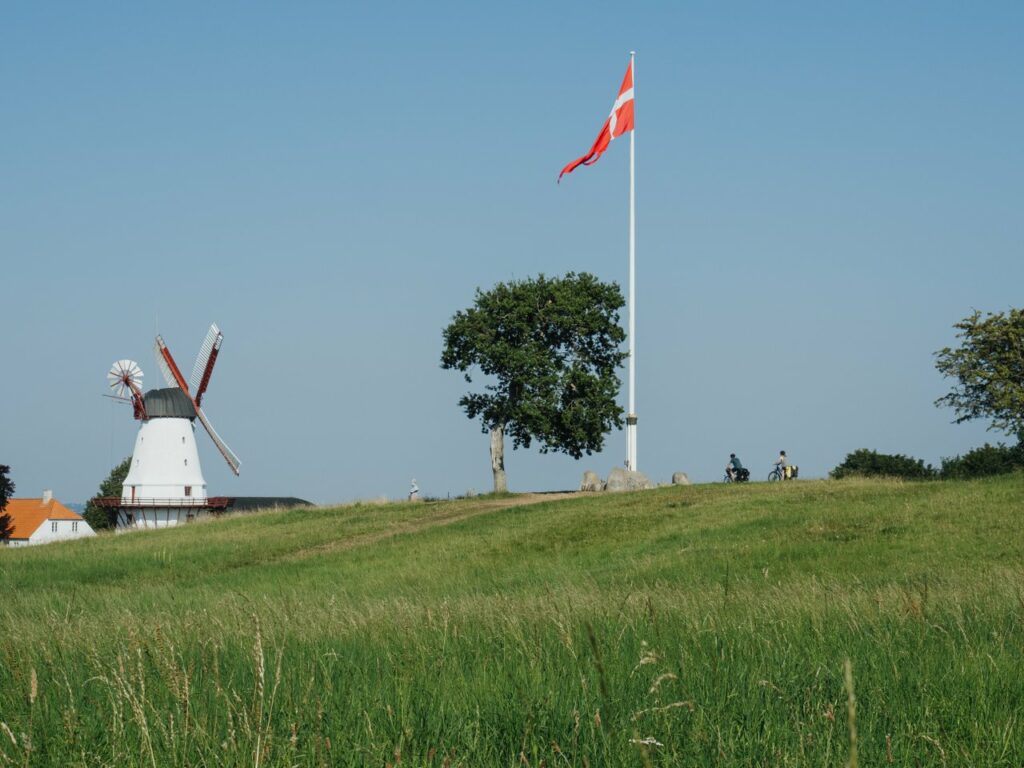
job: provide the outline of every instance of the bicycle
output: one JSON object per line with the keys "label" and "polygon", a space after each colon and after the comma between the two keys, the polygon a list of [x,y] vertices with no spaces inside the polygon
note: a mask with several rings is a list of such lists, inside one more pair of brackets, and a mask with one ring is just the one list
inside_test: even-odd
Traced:
{"label": "bicycle", "polygon": [[770,482],[784,480],[784,475],[782,469],[777,465],[768,476],[767,480]]}
{"label": "bicycle", "polygon": [[735,476],[731,476],[727,471],[722,481],[728,483],[733,482],[748,482],[750,474],[748,469],[742,467],[733,471]]}

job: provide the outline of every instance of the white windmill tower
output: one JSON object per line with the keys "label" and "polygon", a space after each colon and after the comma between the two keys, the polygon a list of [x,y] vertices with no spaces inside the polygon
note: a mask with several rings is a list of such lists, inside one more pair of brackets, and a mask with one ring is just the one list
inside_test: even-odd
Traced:
{"label": "white windmill tower", "polygon": [[141,421],[128,474],[123,484],[121,497],[102,500],[103,505],[117,509],[117,527],[164,527],[227,508],[233,500],[226,497],[209,497],[196,446],[194,421],[198,419],[234,473],[239,475],[240,461],[215,431],[200,405],[208,386],[223,338],[217,324],[212,324],[197,356],[190,379],[187,383],[163,340],[158,334],[154,349],[158,365],[168,386],[142,393],[142,371],[134,361],[122,360],[115,363],[107,376],[116,398],[132,402],[135,418]]}

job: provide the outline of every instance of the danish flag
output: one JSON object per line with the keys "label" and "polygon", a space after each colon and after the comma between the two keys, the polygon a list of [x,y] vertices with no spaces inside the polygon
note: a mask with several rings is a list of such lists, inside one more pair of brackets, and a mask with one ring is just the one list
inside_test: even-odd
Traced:
{"label": "danish flag", "polygon": [[581,165],[591,165],[595,163],[609,146],[612,140],[634,129],[634,103],[633,66],[631,62],[627,69],[624,79],[617,98],[613,105],[609,116],[589,152],[585,155],[573,161],[564,167],[559,175],[559,183],[562,176],[571,172]]}

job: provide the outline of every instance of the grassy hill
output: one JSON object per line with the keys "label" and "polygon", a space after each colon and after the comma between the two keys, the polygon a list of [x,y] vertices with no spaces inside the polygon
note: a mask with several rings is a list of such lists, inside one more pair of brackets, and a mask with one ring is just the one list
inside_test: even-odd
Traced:
{"label": "grassy hill", "polygon": [[0,553],[0,765],[163,766],[411,765],[415,766],[790,765],[1024,766],[1024,475],[986,481],[912,484],[882,481],[832,481],[664,488],[642,493],[568,498],[518,497],[291,511]]}

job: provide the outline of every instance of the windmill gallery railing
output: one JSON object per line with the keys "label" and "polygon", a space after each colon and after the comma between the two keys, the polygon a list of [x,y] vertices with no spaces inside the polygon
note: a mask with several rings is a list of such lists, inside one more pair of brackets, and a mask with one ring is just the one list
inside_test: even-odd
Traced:
{"label": "windmill gallery railing", "polygon": [[235,498],[219,497],[195,498],[173,498],[139,497],[129,500],[124,500],[120,497],[100,497],[93,500],[96,505],[105,508],[136,509],[171,508],[208,509],[214,511],[225,511],[234,504]]}

